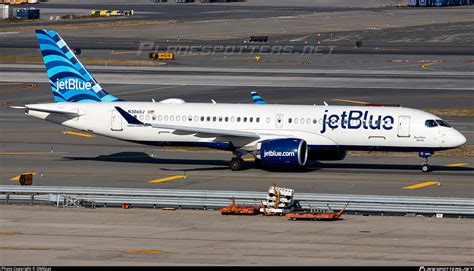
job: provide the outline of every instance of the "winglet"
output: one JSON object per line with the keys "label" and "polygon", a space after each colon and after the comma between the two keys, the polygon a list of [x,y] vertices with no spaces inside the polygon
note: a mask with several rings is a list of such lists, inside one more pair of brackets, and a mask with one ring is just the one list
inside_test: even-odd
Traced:
{"label": "winglet", "polygon": [[121,108],[117,106],[115,106],[116,110],[122,115],[129,124],[144,125],[144,123],[140,121]]}
{"label": "winglet", "polygon": [[265,104],[265,102],[261,96],[255,91],[252,91],[251,93],[252,99],[255,104]]}

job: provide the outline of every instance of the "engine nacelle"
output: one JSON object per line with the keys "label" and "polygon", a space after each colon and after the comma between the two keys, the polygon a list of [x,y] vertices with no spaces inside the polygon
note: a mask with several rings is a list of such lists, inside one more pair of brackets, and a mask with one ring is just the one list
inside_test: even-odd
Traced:
{"label": "engine nacelle", "polygon": [[308,152],[308,159],[311,160],[333,161],[341,160],[345,159],[347,152],[346,150],[336,149],[325,149],[315,148],[317,149],[310,148]]}
{"label": "engine nacelle", "polygon": [[305,165],[308,157],[308,147],[306,141],[301,139],[293,138],[287,138],[283,139],[276,139],[266,140],[258,143],[257,149],[258,151],[256,156],[261,160],[262,167],[296,167]]}

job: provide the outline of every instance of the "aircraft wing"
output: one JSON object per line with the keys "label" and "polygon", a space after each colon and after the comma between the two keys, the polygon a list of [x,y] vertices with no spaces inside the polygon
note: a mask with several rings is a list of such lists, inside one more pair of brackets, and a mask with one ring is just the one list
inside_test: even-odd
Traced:
{"label": "aircraft wing", "polygon": [[116,105],[116,110],[122,115],[129,124],[141,125],[146,126],[150,126],[154,128],[167,129],[188,132],[201,133],[220,136],[230,136],[252,138],[261,138],[257,133],[246,131],[241,131],[221,129],[217,129],[196,127],[173,125],[162,124],[144,123],[140,121],[121,108]]}

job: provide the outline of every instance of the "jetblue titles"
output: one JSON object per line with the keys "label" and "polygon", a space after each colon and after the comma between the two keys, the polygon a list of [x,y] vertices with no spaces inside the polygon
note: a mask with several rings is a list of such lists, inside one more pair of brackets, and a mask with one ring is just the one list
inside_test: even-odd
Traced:
{"label": "jetblue titles", "polygon": [[382,129],[389,130],[393,129],[394,119],[392,116],[372,115],[369,114],[369,111],[352,110],[348,112],[344,111],[341,115],[334,114],[330,115],[328,114],[328,110],[325,110],[325,115],[324,113],[322,127],[320,132],[325,133],[329,127],[329,129],[365,129],[378,130]]}
{"label": "jetblue titles", "polygon": [[78,79],[68,78],[70,79],[60,80],[58,79],[56,83],[56,88],[59,90],[89,90],[92,88],[92,84],[90,82],[80,81]]}
{"label": "jetblue titles", "polygon": [[264,157],[292,157],[296,156],[295,153],[296,152],[287,152],[275,151],[271,150],[269,151],[264,151]]}

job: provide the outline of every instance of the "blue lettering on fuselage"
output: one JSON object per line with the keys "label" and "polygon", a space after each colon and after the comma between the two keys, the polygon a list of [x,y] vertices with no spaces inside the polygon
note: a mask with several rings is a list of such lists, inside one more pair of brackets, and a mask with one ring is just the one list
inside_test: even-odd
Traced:
{"label": "blue lettering on fuselage", "polygon": [[385,130],[389,130],[393,129],[393,125],[395,122],[393,116],[370,115],[368,111],[350,110],[349,112],[343,111],[341,115],[335,114],[329,114],[327,109],[325,111],[322,123],[321,133],[325,133],[328,128],[333,130],[338,128],[345,129],[362,129],[380,130],[381,128]]}

